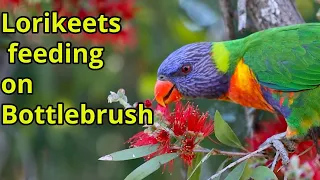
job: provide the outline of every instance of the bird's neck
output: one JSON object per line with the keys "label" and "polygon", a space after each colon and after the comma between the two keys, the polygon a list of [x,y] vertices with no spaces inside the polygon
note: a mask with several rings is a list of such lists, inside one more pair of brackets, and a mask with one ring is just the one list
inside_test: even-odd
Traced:
{"label": "bird's neck", "polygon": [[244,53],[244,49],[245,43],[244,39],[238,39],[236,40],[227,41],[221,42],[217,42],[213,43],[212,48],[212,58],[216,67],[219,71],[229,75],[233,74],[239,61],[242,59]]}
{"label": "bird's neck", "polygon": [[244,62],[243,56],[246,48],[246,43],[245,39],[239,39],[235,40],[220,42],[213,43],[212,52],[213,60],[215,65],[218,70],[226,75],[230,78],[228,85],[228,91],[217,99],[229,101],[245,106],[252,107],[269,111],[273,112],[272,107],[265,101],[263,96],[261,90],[260,86],[250,69]]}

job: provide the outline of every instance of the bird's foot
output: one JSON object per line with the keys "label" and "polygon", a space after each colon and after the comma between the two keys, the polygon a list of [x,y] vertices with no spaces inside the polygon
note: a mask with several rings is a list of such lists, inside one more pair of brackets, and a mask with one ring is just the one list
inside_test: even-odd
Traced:
{"label": "bird's foot", "polygon": [[273,146],[281,158],[282,160],[282,164],[284,165],[288,165],[290,161],[289,159],[288,152],[289,151],[294,151],[295,147],[295,143],[292,141],[286,138],[286,132],[282,132],[284,133],[277,134],[267,139],[264,143],[259,146],[262,147],[263,147],[270,144]]}

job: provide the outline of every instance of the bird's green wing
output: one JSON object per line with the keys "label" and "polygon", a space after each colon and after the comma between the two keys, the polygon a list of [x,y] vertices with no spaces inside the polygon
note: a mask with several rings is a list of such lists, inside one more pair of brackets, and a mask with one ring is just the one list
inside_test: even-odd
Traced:
{"label": "bird's green wing", "polygon": [[320,85],[320,23],[313,23],[311,24],[307,24],[284,27],[259,32],[247,37],[245,41],[244,60],[247,65],[251,68],[259,82],[263,85],[270,88],[283,91],[298,91],[312,89]]}

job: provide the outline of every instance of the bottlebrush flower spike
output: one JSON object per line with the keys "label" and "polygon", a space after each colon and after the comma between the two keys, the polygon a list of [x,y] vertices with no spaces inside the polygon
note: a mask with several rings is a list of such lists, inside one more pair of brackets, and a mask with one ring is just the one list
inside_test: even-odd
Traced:
{"label": "bottlebrush flower spike", "polygon": [[144,158],[147,160],[148,160],[158,155],[164,154],[167,153],[174,152],[174,150],[171,150],[170,147],[170,138],[169,133],[163,130],[159,130],[152,133],[148,133],[147,131],[139,132],[129,139],[129,140],[126,142],[132,144],[129,146],[133,147],[137,147],[146,145],[150,145],[159,144],[158,150]]}
{"label": "bottlebrush flower spike", "polygon": [[129,146],[133,147],[137,147],[146,145],[150,145],[157,144],[158,142],[156,138],[149,134],[142,131],[143,132],[139,132],[130,138],[130,139],[126,142],[132,144]]}
{"label": "bottlebrush flower spike", "polygon": [[168,123],[169,121],[170,126],[177,137],[178,136],[185,135],[185,133],[194,133],[201,136],[205,137],[209,135],[213,132],[214,127],[213,125],[213,121],[206,121],[208,118],[208,113],[204,114],[201,114],[198,108],[189,103],[188,102],[184,108],[181,102],[177,102],[176,105],[175,111],[171,115],[167,117]]}
{"label": "bottlebrush flower spike", "polygon": [[[208,117],[208,113],[204,114],[200,112],[198,108],[189,103],[184,106],[181,102],[177,102],[174,111],[170,112],[168,107],[163,107],[159,105],[154,109],[156,111],[155,116],[158,116],[160,120],[152,126],[146,126],[147,128],[143,132],[139,132],[127,141],[131,147],[136,147],[146,145],[160,144],[156,152],[149,155],[144,159],[148,160],[156,156],[163,154],[175,152],[179,153],[180,157],[183,161],[188,166],[192,165],[192,161],[195,157],[194,149],[201,141],[205,137],[209,136],[213,131],[213,120],[207,121]],[[150,100],[146,100],[144,104],[151,108],[152,104]],[[168,164],[172,166],[173,161]]]}
{"label": "bottlebrush flower spike", "polygon": [[182,148],[180,150],[180,156],[182,160],[183,160],[186,165],[190,166],[192,165],[192,161],[195,157],[195,153],[193,151],[197,143],[196,142],[196,138],[194,137],[190,137],[192,138],[187,138],[182,141]]}

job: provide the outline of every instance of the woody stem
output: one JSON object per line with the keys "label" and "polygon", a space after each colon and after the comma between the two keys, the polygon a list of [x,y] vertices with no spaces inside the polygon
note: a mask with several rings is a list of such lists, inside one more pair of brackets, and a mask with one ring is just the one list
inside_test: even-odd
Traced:
{"label": "woody stem", "polygon": [[227,170],[248,159],[250,159],[250,158],[255,156],[263,151],[268,148],[271,147],[271,144],[268,144],[264,146],[253,152],[249,153],[246,153],[248,154],[235,161],[231,163],[227,166],[209,178],[208,180],[210,180],[214,179]]}
{"label": "woody stem", "polygon": [[[235,156],[246,156],[252,153],[237,152],[225,151],[217,149],[209,150],[211,149],[201,148],[197,148],[192,151],[195,152],[210,153],[211,151],[212,155],[218,155]],[[260,153],[255,153],[257,154],[253,154],[252,157],[264,157],[266,156]],[[179,147],[172,147],[172,149],[180,150],[179,149],[181,148]]]}

